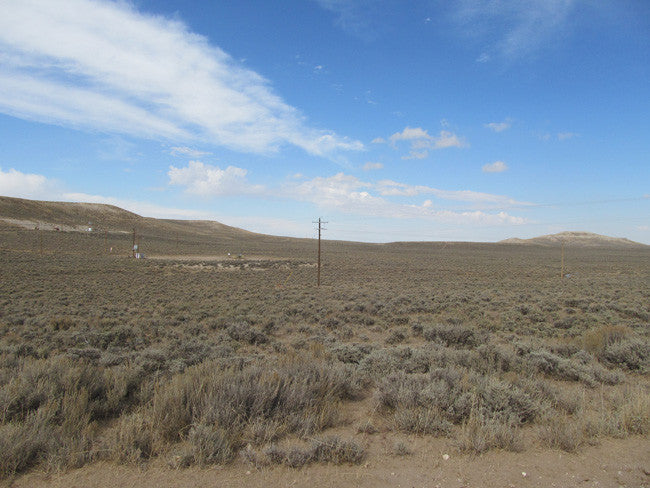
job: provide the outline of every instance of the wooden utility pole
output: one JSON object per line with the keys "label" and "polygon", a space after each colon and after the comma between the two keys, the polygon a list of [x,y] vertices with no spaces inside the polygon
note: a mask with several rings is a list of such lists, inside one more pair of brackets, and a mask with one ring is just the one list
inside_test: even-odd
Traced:
{"label": "wooden utility pole", "polygon": [[565,244],[563,240],[561,248],[561,278],[563,279],[565,275],[564,270],[564,258]]}
{"label": "wooden utility pole", "polygon": [[317,222],[315,221],[312,223],[318,223],[318,253],[317,276],[317,286],[320,287],[321,265],[321,230],[327,230],[322,228],[322,224],[328,223],[319,218]]}
{"label": "wooden utility pole", "polygon": [[136,250],[136,230],[134,226],[133,231],[133,237],[132,252],[133,258],[135,258]]}

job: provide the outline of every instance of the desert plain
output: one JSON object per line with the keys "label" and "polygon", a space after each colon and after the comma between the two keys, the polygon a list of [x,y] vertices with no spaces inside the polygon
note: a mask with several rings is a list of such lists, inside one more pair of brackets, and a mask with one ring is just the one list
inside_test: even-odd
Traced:
{"label": "desert plain", "polygon": [[[500,243],[418,242],[375,244],[322,240],[321,285],[317,286],[317,241],[261,235],[215,223],[147,219],[110,206],[36,202],[2,197],[0,205],[0,477],[7,486],[387,486],[466,487],[489,486],[650,486],[650,329],[650,247],[616,239],[571,233],[538,240]],[[133,242],[145,258],[133,259]]]}

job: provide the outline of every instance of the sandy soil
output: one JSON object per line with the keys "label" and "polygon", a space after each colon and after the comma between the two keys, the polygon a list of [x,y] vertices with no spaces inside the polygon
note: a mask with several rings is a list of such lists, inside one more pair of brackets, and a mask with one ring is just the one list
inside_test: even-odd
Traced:
{"label": "sandy soil", "polygon": [[[33,472],[14,480],[10,486],[23,488],[56,487],[65,488],[148,487],[163,488],[254,487],[402,487],[459,488],[482,487],[533,487],[538,488],[569,487],[650,487],[650,440],[641,438],[633,438],[621,440],[603,440],[599,446],[587,447],[575,455],[558,451],[530,449],[523,453],[491,452],[478,457],[458,455],[446,440],[406,437],[402,440],[413,450],[413,455],[399,456],[392,454],[394,440],[375,435],[368,438],[370,455],[366,464],[359,466],[314,465],[300,469],[280,467],[256,469],[242,461],[224,468],[200,469],[196,468],[172,470],[159,461],[146,467],[120,466],[101,462],[65,473],[51,474]],[[442,457],[448,453],[449,459]]]}

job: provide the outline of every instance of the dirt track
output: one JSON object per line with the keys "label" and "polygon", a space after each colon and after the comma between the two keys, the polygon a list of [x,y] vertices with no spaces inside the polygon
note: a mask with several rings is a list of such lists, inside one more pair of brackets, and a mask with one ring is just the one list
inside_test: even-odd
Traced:
{"label": "dirt track", "polygon": [[[253,487],[429,487],[451,488],[492,487],[533,487],[537,488],[558,487],[633,487],[637,488],[650,486],[650,440],[641,438],[603,441],[599,446],[589,447],[576,454],[550,450],[529,450],[519,453],[493,451],[479,457],[461,456],[455,453],[446,441],[406,436],[403,441],[413,450],[413,454],[401,457],[390,454],[394,441],[374,436],[369,438],[371,454],[368,463],[360,466],[332,466],[314,465],[301,469],[279,467],[258,469],[240,462],[225,468],[172,470],[158,463],[142,468],[99,463],[65,473],[49,475],[36,472],[19,478],[10,486],[24,488],[54,487],[62,488],[147,487],[165,488]],[[447,461],[442,458],[448,452],[450,456]]]}

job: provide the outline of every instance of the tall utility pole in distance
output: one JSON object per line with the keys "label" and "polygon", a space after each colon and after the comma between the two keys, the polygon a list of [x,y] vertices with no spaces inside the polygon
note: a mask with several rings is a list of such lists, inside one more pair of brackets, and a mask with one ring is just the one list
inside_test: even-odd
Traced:
{"label": "tall utility pole in distance", "polygon": [[327,230],[322,228],[322,224],[329,223],[325,221],[323,221],[320,217],[316,223],[316,221],[312,222],[318,224],[318,254],[317,277],[317,286],[320,287],[321,265],[321,230]]}

